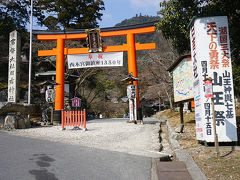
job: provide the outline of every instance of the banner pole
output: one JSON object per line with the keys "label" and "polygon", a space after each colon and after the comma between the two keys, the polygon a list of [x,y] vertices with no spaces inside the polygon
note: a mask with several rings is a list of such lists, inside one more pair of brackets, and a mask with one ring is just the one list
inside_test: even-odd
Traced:
{"label": "banner pole", "polygon": [[217,157],[219,158],[219,153],[220,155],[219,151],[219,148],[218,135],[216,131],[216,126],[215,111],[214,104],[214,100],[215,99],[211,98],[212,106],[213,119],[214,133],[215,145]]}

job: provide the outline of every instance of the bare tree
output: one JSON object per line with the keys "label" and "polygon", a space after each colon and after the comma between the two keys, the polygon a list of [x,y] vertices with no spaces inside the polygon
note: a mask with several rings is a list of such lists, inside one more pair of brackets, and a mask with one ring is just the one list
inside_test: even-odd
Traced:
{"label": "bare tree", "polygon": [[[178,55],[173,49],[170,42],[166,40],[162,37],[160,32],[156,33],[156,38],[158,38],[158,44],[160,44],[160,46],[158,46],[156,50],[148,51],[141,57],[138,61],[141,67],[144,67],[142,72],[141,75],[140,79],[143,79],[149,83],[145,84],[145,86],[143,82],[143,86],[147,88],[143,88],[141,93],[143,94],[148,93],[146,94],[152,93],[151,98],[156,100],[160,98],[164,99],[166,98],[169,100],[170,104],[170,108],[172,108],[173,85],[171,76],[167,70],[170,65],[176,60]],[[161,97],[159,97],[159,96],[159,91],[161,95]],[[149,94],[148,97],[150,97]]]}

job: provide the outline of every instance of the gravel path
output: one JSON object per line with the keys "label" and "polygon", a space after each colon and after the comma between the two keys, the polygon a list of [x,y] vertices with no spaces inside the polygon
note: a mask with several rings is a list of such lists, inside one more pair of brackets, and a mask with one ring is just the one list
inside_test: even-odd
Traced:
{"label": "gravel path", "polygon": [[138,125],[131,123],[126,123],[126,119],[102,119],[87,121],[87,131],[79,130],[74,130],[69,127],[63,131],[60,126],[53,126],[23,129],[8,131],[9,134],[27,137],[39,139],[42,139],[69,144],[77,145],[120,152],[157,158],[163,156],[163,154],[158,152],[160,146],[158,137],[159,125],[159,120],[151,118],[147,118],[149,119],[144,119],[144,125]]}

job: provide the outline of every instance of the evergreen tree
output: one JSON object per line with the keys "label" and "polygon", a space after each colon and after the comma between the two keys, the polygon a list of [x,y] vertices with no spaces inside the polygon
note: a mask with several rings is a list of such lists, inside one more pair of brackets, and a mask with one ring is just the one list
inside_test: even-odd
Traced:
{"label": "evergreen tree", "polygon": [[[98,24],[97,20],[101,20],[102,13],[99,12],[104,9],[104,2],[101,0],[38,0],[34,5],[36,9],[42,12],[42,14],[48,14],[52,15],[51,20],[55,20],[52,18],[56,18],[56,19],[64,29],[76,29],[93,28],[98,26]],[[49,26],[49,22],[45,16],[45,18],[39,17],[38,18],[40,24],[45,24],[43,25]]]}
{"label": "evergreen tree", "polygon": [[233,66],[233,71],[235,87],[236,92],[240,94],[240,67],[239,69],[240,62],[239,58],[240,52],[240,28],[239,24],[240,14],[240,1],[232,0],[224,1],[226,0],[167,0],[160,3],[161,10],[159,11],[160,17],[161,17],[157,26],[158,29],[161,30],[165,38],[171,39],[173,47],[181,54],[183,54],[186,52],[190,52],[190,34],[188,26],[194,16],[199,16],[197,17],[206,16],[218,16],[220,15],[228,17],[229,28],[230,38],[231,51]]}
{"label": "evergreen tree", "polygon": [[0,42],[1,40],[0,49],[0,57],[6,57],[8,54],[8,49],[9,33],[12,31],[16,30],[22,34],[22,46],[26,40],[26,25],[28,21],[29,23],[29,17],[28,10],[29,2],[24,0],[20,1],[8,0],[0,0]]}

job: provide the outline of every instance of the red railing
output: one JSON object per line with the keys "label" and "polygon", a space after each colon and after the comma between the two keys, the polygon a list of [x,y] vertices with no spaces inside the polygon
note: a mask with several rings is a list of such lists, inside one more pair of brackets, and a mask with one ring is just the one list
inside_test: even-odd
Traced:
{"label": "red railing", "polygon": [[62,129],[65,129],[66,126],[80,127],[84,129],[85,131],[86,129],[86,110],[62,110],[61,113],[61,121]]}

